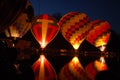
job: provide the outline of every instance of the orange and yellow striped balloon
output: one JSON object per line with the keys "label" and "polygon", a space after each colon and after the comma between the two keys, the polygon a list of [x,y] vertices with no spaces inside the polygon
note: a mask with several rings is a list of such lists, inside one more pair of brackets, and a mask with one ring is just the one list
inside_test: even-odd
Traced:
{"label": "orange and yellow striped balloon", "polygon": [[110,37],[111,32],[110,31],[110,25],[107,21],[99,20],[95,20],[91,22],[90,27],[91,25],[91,30],[90,30],[88,35],[86,39],[87,39],[88,43],[89,42],[96,47],[100,47],[106,45],[107,45],[108,42]]}
{"label": "orange and yellow striped balloon", "polygon": [[63,36],[73,47],[73,48],[77,50],[85,38],[88,33],[90,29],[91,28],[87,25],[90,23],[90,19],[85,13],[75,12],[69,12],[69,13],[65,15],[60,19],[59,24],[61,28],[61,32]]}

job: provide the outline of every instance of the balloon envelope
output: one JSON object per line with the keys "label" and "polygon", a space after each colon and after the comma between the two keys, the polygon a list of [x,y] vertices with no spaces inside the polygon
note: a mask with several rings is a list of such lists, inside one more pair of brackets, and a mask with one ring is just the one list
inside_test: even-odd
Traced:
{"label": "balloon envelope", "polygon": [[52,41],[59,31],[60,28],[59,27],[57,23],[57,20],[53,17],[47,14],[42,14],[44,15],[37,16],[33,22],[33,26],[32,26],[31,30],[35,38],[41,46],[41,48],[45,48],[50,41]]}
{"label": "balloon envelope", "polygon": [[78,49],[80,45],[83,41],[88,33],[88,32],[90,28],[88,25],[90,21],[90,19],[85,13],[75,12],[69,12],[69,13],[65,15],[60,19],[59,24],[61,28],[61,32],[63,36],[73,47],[73,48],[77,50]]}
{"label": "balloon envelope", "polygon": [[18,17],[12,25],[11,25],[6,29],[5,30],[5,35],[8,37],[21,38],[25,35],[26,32],[30,29],[32,25],[31,21],[34,15],[33,9],[31,4],[28,0],[26,6],[24,10],[20,15],[19,17],[18,15]]}
{"label": "balloon envelope", "polygon": [[0,32],[4,32],[4,30],[10,26],[22,12],[24,9],[26,5],[27,1],[28,0],[0,0],[0,12],[1,10],[0,15]]}
{"label": "balloon envelope", "polygon": [[57,76],[55,71],[51,64],[49,62],[45,57],[44,55],[40,55],[40,58],[33,64],[32,68],[34,72],[35,76],[35,80],[57,80]]}
{"label": "balloon envelope", "polygon": [[87,38],[86,38],[88,42],[89,42],[96,47],[100,47],[106,45],[107,45],[108,42],[110,37],[111,32],[110,31],[110,25],[107,21],[99,20],[95,20],[91,22],[90,27],[91,25],[91,31],[90,29],[88,36],[87,34]]}
{"label": "balloon envelope", "polygon": [[79,57],[74,57],[73,59],[62,68],[59,74],[59,76],[60,80],[89,80],[84,70],[84,69],[81,64],[78,58]]}

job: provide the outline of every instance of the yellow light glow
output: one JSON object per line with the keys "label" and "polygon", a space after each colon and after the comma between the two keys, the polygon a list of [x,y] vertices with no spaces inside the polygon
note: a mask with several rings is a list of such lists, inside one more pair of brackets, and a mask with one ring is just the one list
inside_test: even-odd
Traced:
{"label": "yellow light glow", "polygon": [[95,43],[96,47],[97,47],[108,44],[102,40],[104,39],[99,39],[97,40],[96,41],[96,45]]}
{"label": "yellow light glow", "polygon": [[44,55],[40,55],[41,62],[43,63],[45,59],[45,56]]}
{"label": "yellow light glow", "polygon": [[73,47],[75,50],[78,50],[79,46],[79,44],[74,44]]}
{"label": "yellow light glow", "polygon": [[95,66],[98,71],[100,71],[107,70],[107,64],[106,66],[104,57],[101,56],[99,62],[97,59],[95,62]]}
{"label": "yellow light glow", "polygon": [[40,55],[40,60],[41,60],[39,72],[39,80],[44,80],[44,66],[45,56],[44,55]]}
{"label": "yellow light glow", "polygon": [[72,60],[73,63],[75,64],[79,64],[79,60],[78,57],[75,56]]}
{"label": "yellow light glow", "polygon": [[76,56],[74,57],[73,57],[71,61],[70,61],[68,66],[70,73],[74,75],[74,77],[75,75],[78,80],[80,79],[85,80],[82,78],[86,76],[83,76],[84,72],[84,69],[77,56]]}
{"label": "yellow light glow", "polygon": [[9,26],[9,28],[11,32],[8,32],[7,28],[5,31],[6,36],[9,37],[19,37],[19,34],[15,27],[11,26]]}
{"label": "yellow light glow", "polygon": [[100,61],[103,65],[105,62],[105,60],[103,56],[100,57]]}
{"label": "yellow light glow", "polygon": [[106,48],[103,44],[100,48],[100,52],[101,50],[103,52]]}
{"label": "yellow light glow", "polygon": [[46,47],[47,43],[46,44],[45,39],[42,39],[41,48],[44,49]]}

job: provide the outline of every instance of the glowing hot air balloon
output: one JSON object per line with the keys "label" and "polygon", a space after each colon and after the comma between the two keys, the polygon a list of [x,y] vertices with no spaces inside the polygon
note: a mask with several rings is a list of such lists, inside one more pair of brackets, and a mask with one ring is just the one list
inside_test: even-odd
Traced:
{"label": "glowing hot air balloon", "polygon": [[59,79],[62,80],[89,80],[89,79],[86,74],[83,67],[82,66],[78,58],[79,57],[74,56],[76,57],[72,57],[74,58],[62,68],[59,74]]}
{"label": "glowing hot air balloon", "polygon": [[[16,42],[16,38],[22,38],[27,32],[31,27],[32,25],[31,21],[32,23],[32,19],[34,15],[34,13],[33,8],[30,2],[27,0],[26,2],[26,6],[25,7],[19,15],[18,17],[17,15],[17,19],[12,23],[14,24],[11,24],[8,28],[4,29],[6,30],[4,31],[7,38],[11,38],[9,39],[10,41],[8,42],[13,42],[12,43],[11,47],[15,47]],[[11,43],[7,43],[9,44]]]}
{"label": "glowing hot air balloon", "polygon": [[[57,20],[53,17],[47,14],[43,14],[43,15],[38,16],[34,19],[32,29],[31,27],[31,31],[35,38],[38,42],[40,45],[42,49],[43,50],[47,45],[50,41],[52,41],[57,34],[59,32],[60,28],[57,23]],[[36,64],[33,64],[33,68],[35,75],[35,80],[57,80],[57,76],[55,71],[51,64],[49,62],[45,57],[43,54],[43,51],[41,56],[40,54],[40,58],[34,63]]]}
{"label": "glowing hot air balloon", "polygon": [[32,25],[31,21],[32,23],[32,19],[34,15],[34,13],[31,3],[28,1],[27,0],[26,6],[24,10],[20,15],[20,17],[19,15],[15,22],[11,25],[5,30],[5,34],[7,37],[18,38],[22,38],[31,27]]}
{"label": "glowing hot air balloon", "polygon": [[90,26],[92,26],[91,30],[90,30],[88,35],[86,39],[87,39],[88,43],[89,42],[96,47],[100,49],[100,51],[104,51],[105,50],[105,46],[106,46],[109,40],[111,32],[110,31],[110,25],[107,21],[99,20],[95,20],[91,22]]}
{"label": "glowing hot air balloon", "polygon": [[24,10],[27,0],[10,0],[8,1],[4,0],[0,0],[0,12],[1,10],[0,15],[0,33],[3,32],[4,32],[4,30],[8,28],[16,19],[22,12]]}
{"label": "glowing hot air balloon", "polygon": [[57,80],[57,75],[54,69],[47,59],[46,59],[44,55],[40,55],[40,58],[33,64],[32,68],[35,74],[35,80]]}
{"label": "glowing hot air balloon", "polygon": [[60,29],[57,23],[57,20],[53,17],[47,14],[42,14],[44,15],[37,16],[33,22],[33,27],[32,25],[31,31],[33,34],[35,38],[41,46],[42,49],[46,47],[49,42],[52,41],[59,31]]}
{"label": "glowing hot air balloon", "polygon": [[90,23],[90,19],[85,13],[75,12],[71,12],[65,15],[60,19],[59,24],[61,28],[61,32],[64,38],[72,45],[75,50],[77,50],[85,38],[88,33],[90,29],[91,28],[87,25]]}
{"label": "glowing hot air balloon", "polygon": [[108,68],[105,62],[105,61],[104,57],[100,57],[100,59],[99,60],[95,60],[95,61],[90,63],[86,65],[85,70],[86,73],[91,80],[95,80],[95,77],[98,72],[108,70]]}

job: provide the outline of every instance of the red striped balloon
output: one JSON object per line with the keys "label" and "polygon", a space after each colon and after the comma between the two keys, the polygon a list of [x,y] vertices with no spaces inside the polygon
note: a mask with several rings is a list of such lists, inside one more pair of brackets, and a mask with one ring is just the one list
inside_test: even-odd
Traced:
{"label": "red striped balloon", "polygon": [[69,12],[69,13],[65,15],[60,19],[59,24],[61,28],[61,32],[63,36],[73,47],[73,48],[77,50],[78,49],[80,45],[83,41],[88,33],[90,28],[88,25],[90,21],[90,19],[85,13],[75,12]]}
{"label": "red striped balloon", "polygon": [[40,15],[35,18],[33,22],[33,27],[32,25],[31,31],[33,34],[35,38],[38,42],[40,44],[41,48],[45,48],[50,41],[52,41],[59,31],[60,29],[58,25],[57,20],[53,17],[47,14],[42,14],[44,15]]}
{"label": "red striped balloon", "polygon": [[92,21],[90,25],[92,26],[90,31],[89,32],[89,33],[86,39],[87,39],[88,43],[89,42],[96,47],[100,47],[106,45],[107,45],[108,42],[110,37],[111,32],[110,31],[110,25],[107,21],[99,20],[96,20]]}

